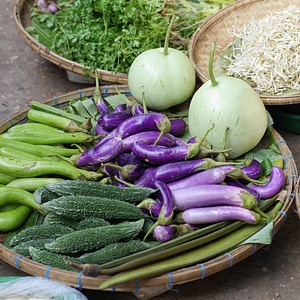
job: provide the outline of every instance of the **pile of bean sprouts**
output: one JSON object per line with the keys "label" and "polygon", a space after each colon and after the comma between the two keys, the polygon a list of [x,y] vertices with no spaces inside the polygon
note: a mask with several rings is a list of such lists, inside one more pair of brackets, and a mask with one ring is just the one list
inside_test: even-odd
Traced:
{"label": "pile of bean sprouts", "polygon": [[238,29],[237,22],[231,34],[241,41],[238,45],[232,44],[232,55],[224,57],[230,60],[229,64],[225,66],[226,75],[238,77],[250,81],[254,89],[259,93],[265,93],[279,95],[288,90],[300,90],[300,8],[291,5],[283,11],[279,12],[269,13],[262,19],[246,23],[242,28]]}

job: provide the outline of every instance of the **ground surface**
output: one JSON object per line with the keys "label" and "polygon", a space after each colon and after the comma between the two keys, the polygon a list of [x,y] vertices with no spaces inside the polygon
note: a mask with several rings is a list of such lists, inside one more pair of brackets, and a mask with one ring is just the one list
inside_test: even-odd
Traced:
{"label": "ground surface", "polygon": [[[260,250],[243,261],[220,273],[182,285],[161,295],[154,298],[156,300],[183,299],[187,300],[202,299],[209,299],[228,300],[241,299],[270,300],[275,299],[296,300],[300,299],[300,273],[299,269],[300,261],[299,255],[300,251],[300,222],[293,206],[287,216],[286,222],[275,237],[271,245]],[[0,76],[0,122],[29,105],[27,101],[34,100],[42,101],[52,97],[87,86],[72,82],[67,79],[66,72],[46,61],[33,52],[23,41],[18,34],[13,23],[13,11],[14,1],[2,0],[2,7],[0,11],[0,58],[1,71]],[[118,293],[91,291],[84,291],[89,299],[126,300],[137,299],[134,295],[127,293]],[[294,155],[297,165],[300,161],[299,136],[281,131]],[[24,274],[0,260],[0,276],[23,275]]]}

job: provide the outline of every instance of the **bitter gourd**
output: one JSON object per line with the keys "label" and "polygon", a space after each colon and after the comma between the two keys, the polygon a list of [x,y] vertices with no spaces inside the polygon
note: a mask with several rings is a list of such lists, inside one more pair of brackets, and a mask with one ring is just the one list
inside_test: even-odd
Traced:
{"label": "bitter gourd", "polygon": [[134,238],[138,235],[142,228],[144,223],[143,219],[137,221],[131,222],[126,221],[118,224],[103,226],[76,231],[69,233],[57,238],[56,240],[50,243],[45,244],[46,249],[53,252],[64,254],[68,254],[82,252],[88,252],[95,251],[104,247],[110,244],[115,243],[121,240],[129,240]]}
{"label": "bitter gourd", "polygon": [[147,198],[157,190],[155,190],[150,188],[137,186],[131,187],[123,187],[107,184],[99,183],[101,182],[82,180],[66,180],[64,181],[46,185],[45,188],[49,190],[62,196],[71,195],[77,196],[77,195],[107,198],[120,200],[132,203],[138,203]]}
{"label": "bitter gourd", "polygon": [[62,216],[76,220],[81,220],[88,217],[98,217],[102,218],[106,220],[137,220],[142,218],[146,218],[146,216],[141,210],[141,209],[130,203],[118,200],[112,200],[114,199],[96,197],[86,196],[63,196],[61,197],[42,204],[42,208],[55,213]]}
{"label": "bitter gourd", "polygon": [[71,228],[60,224],[42,224],[40,225],[36,225],[23,229],[10,240],[9,246],[12,247],[22,242],[36,240],[34,239],[49,238],[56,238],[65,234],[70,233],[74,231],[75,230]]}
{"label": "bitter gourd", "polygon": [[79,258],[81,261],[81,263],[94,264],[101,264],[109,262],[141,251],[151,248],[152,246],[149,244],[140,240],[129,240],[131,241],[113,243],[103,248],[93,252],[83,254]]}
{"label": "bitter gourd", "polygon": [[67,226],[76,230],[78,225],[78,222],[72,219],[64,217],[65,216],[58,215],[54,213],[50,212],[52,213],[47,214],[44,219],[43,222],[43,224],[59,224]]}
{"label": "bitter gourd", "polygon": [[77,271],[68,265],[67,265],[64,259],[68,259],[67,260],[75,263],[79,263],[81,261],[77,259],[77,258],[69,256],[67,256],[56,253],[51,252],[44,249],[41,249],[31,246],[29,248],[29,253],[31,258],[35,261],[45,265],[65,270],[76,272]]}
{"label": "bitter gourd", "polygon": [[103,226],[110,225],[110,223],[102,218],[92,217],[88,217],[79,222],[77,226],[77,230],[82,230],[84,229],[98,227]]}
{"label": "bitter gourd", "polygon": [[59,195],[55,192],[48,189],[44,186],[42,186],[40,187],[34,191],[33,195],[34,197],[34,201],[39,204],[41,204],[47,202],[51,200],[59,197]]}
{"label": "bitter gourd", "polygon": [[29,248],[30,246],[45,250],[46,249],[45,246],[46,243],[49,243],[55,240],[54,238],[40,238],[42,239],[29,240],[31,241],[22,242],[11,248],[13,251],[25,257],[30,258],[31,258],[30,254],[29,253]]}

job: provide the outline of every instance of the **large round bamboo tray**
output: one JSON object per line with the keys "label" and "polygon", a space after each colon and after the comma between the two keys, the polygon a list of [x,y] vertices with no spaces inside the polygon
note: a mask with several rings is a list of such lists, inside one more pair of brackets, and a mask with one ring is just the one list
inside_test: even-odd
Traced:
{"label": "large round bamboo tray", "polygon": [[[25,29],[26,27],[31,25],[30,18],[30,6],[32,6],[35,1],[33,0],[17,0],[14,9],[13,16],[15,25],[19,34],[24,41],[32,50],[45,59],[49,61],[63,69],[72,73],[78,74],[83,76],[88,73],[91,78],[94,78],[95,76],[94,72],[89,72],[89,68],[87,68],[81,64],[72,61],[64,58],[61,56],[51,51],[31,36]],[[127,74],[123,73],[116,72],[112,72],[108,70],[97,69],[98,77],[101,82],[106,82],[122,84],[127,84]]]}
{"label": "large round bamboo tray", "polygon": [[[216,42],[216,48],[214,60],[215,62],[222,51],[236,38],[229,33],[235,24],[241,28],[245,24],[253,20],[251,19],[258,20],[264,18],[268,12],[280,12],[292,5],[299,5],[299,1],[295,0],[240,0],[219,11],[202,23],[193,35],[189,44],[189,56],[195,68],[197,74],[202,82],[206,82],[209,78],[208,69],[208,64],[212,42]],[[283,105],[300,103],[300,90],[299,93],[277,96],[267,95],[261,94],[260,96],[265,105]]]}
{"label": "large round bamboo tray", "polygon": [[[219,272],[226,269],[248,257],[264,246],[261,244],[244,244],[224,254],[207,261],[201,261],[196,265],[167,273],[154,277],[119,285],[108,290],[118,292],[131,292],[139,299],[150,299],[167,291],[174,286],[197,280]],[[95,278],[84,276],[80,273],[66,271],[41,264],[27,258],[21,256],[1,244],[5,239],[5,235],[0,235],[0,259],[30,275],[46,277],[80,289],[85,289],[98,290],[99,286],[108,276],[99,276]],[[282,136],[276,131],[272,129],[275,138],[284,160],[287,177],[286,186],[287,195],[283,207],[281,211],[274,220],[273,235],[277,233],[285,221],[287,213],[294,201],[294,190],[297,180],[297,168],[292,154]],[[51,106],[62,107],[72,99],[84,97],[92,97],[95,88],[86,88],[49,99],[43,102]],[[0,124],[0,133],[2,133],[12,126],[21,122],[26,122],[28,109],[27,107]],[[101,86],[103,97],[105,97],[115,94],[115,88],[111,86]],[[127,85],[119,85],[118,88],[122,94],[130,95]]]}

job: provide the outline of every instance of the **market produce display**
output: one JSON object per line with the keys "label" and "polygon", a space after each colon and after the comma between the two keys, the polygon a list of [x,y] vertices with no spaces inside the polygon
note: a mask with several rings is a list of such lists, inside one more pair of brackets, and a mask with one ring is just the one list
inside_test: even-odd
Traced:
{"label": "market produce display", "polygon": [[[188,109],[179,106],[177,110],[160,112],[149,110],[131,98],[120,94],[110,102],[110,97],[103,97],[97,84],[93,97],[86,99],[73,99],[62,110],[33,101],[27,113],[29,122],[12,126],[0,136],[1,146],[12,150],[1,153],[0,160],[1,172],[3,177],[1,190],[10,193],[17,191],[30,196],[30,202],[18,202],[12,197],[7,197],[1,205],[32,205],[24,214],[23,223],[34,209],[39,213],[39,219],[32,225],[16,231],[22,224],[10,229],[8,246],[13,250],[40,263],[75,272],[79,270],[88,276],[107,274],[118,276],[119,272],[126,272],[133,263],[138,268],[158,260],[152,253],[159,253],[159,257],[168,260],[172,255],[199,248],[230,232],[234,235],[236,230],[249,225],[254,232],[271,221],[282,204],[275,204],[276,197],[284,191],[285,179],[281,154],[276,151],[276,147],[271,141],[268,149],[258,148],[254,156],[247,157],[247,152],[235,160],[227,158],[231,149],[218,149],[210,145],[206,139],[206,134],[192,138],[188,130]],[[152,275],[164,272],[159,262]],[[36,135],[45,135],[44,142],[37,143]],[[266,150],[271,153],[267,159],[263,157]],[[211,254],[203,250],[207,260]],[[171,270],[185,266],[170,266]],[[134,276],[140,276],[138,271]]]}
{"label": "market produce display", "polygon": [[[216,44],[212,43],[209,65],[209,80],[195,91],[195,72],[193,64],[185,53],[188,39],[195,27],[187,25],[208,16],[203,8],[207,2],[187,1],[150,1],[143,2],[121,1],[117,4],[110,1],[60,1],[49,3],[40,0],[31,8],[32,26],[28,30],[50,49],[94,69],[96,84],[92,96],[69,99],[61,108],[32,100],[24,120],[6,128],[0,136],[0,233],[5,235],[5,247],[31,261],[91,278],[101,278],[98,289],[107,289],[130,281],[150,278],[208,261],[234,249],[261,230],[268,228],[270,237],[273,233],[273,224],[288,198],[285,160],[275,139],[271,120],[260,97],[250,85],[240,79],[228,76],[214,77],[213,61]],[[104,96],[95,69],[100,68],[116,71],[128,72],[128,94],[124,94],[115,86],[114,96]],[[266,244],[263,235],[258,244]],[[134,25],[128,24],[134,15]]]}

